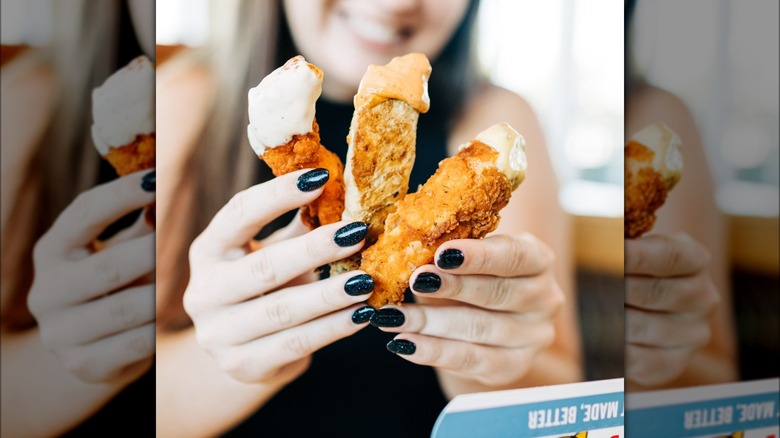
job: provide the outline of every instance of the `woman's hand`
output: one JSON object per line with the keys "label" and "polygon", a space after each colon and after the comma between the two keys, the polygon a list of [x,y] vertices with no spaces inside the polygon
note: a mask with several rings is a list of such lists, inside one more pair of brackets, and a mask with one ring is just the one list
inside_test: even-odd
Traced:
{"label": "woman's hand", "polygon": [[124,215],[154,202],[154,191],[141,190],[141,180],[148,172],[138,172],[96,187],[81,194],[61,213],[51,228],[36,244],[33,255],[35,277],[28,298],[28,307],[37,321],[42,344],[56,355],[70,373],[82,381],[107,383],[134,380],[150,367],[154,353],[155,321],[154,285],[141,279],[155,270],[154,246],[155,235],[144,223],[142,216],[138,223],[114,238],[99,253],[89,250],[97,236],[109,225]]}
{"label": "woman's hand", "polygon": [[720,296],[714,285],[707,267],[709,255],[705,248],[686,235],[669,236],[665,235],[653,235],[635,240],[625,240],[626,308],[626,378],[643,386],[658,386],[669,382],[682,374],[694,352],[706,345],[710,339],[710,325],[709,316],[720,300]]}
{"label": "woman's hand", "polygon": [[551,344],[555,336],[554,317],[563,304],[564,296],[553,275],[553,255],[550,249],[533,235],[496,235],[480,240],[453,240],[442,245],[436,252],[436,265],[422,266],[413,273],[410,283],[418,303],[380,309],[372,318],[372,323],[386,331],[402,333],[388,344],[388,349],[415,363],[435,367],[447,392],[451,394],[463,392],[455,388],[473,388],[474,384],[493,389],[514,387],[526,375],[536,354]]}
{"label": "woman's hand", "polygon": [[259,250],[250,253],[247,244],[261,228],[283,213],[309,203],[320,195],[328,175],[324,168],[290,173],[238,193],[214,218],[208,227],[193,243],[190,250],[190,281],[184,296],[185,309],[193,321],[198,344],[215,358],[222,370],[241,382],[283,385],[300,375],[308,366],[312,352],[364,328],[372,311],[358,304],[366,299],[373,289],[373,279],[359,271],[317,282],[313,274],[318,267],[349,256],[361,248],[367,229],[366,224],[341,222],[320,227],[308,233],[298,217],[291,224],[262,241]]}

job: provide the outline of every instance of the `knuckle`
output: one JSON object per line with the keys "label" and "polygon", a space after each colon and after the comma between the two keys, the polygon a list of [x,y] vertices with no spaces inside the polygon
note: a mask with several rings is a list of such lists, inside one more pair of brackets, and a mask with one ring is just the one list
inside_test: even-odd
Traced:
{"label": "knuckle", "polygon": [[126,342],[125,349],[137,356],[141,356],[145,357],[150,354],[154,352],[154,346],[152,341],[146,337],[146,333],[140,333],[135,336],[130,337]]}
{"label": "knuckle", "polygon": [[319,290],[320,294],[320,300],[326,307],[330,309],[334,309],[342,307],[342,305],[339,299],[344,295],[343,293],[339,294],[335,293],[330,287],[325,286],[321,286]]}
{"label": "knuckle", "polygon": [[667,272],[673,272],[677,270],[681,265],[683,260],[683,254],[681,248],[675,245],[669,245],[665,247],[664,254],[664,265]]}
{"label": "knuckle", "polygon": [[293,319],[293,316],[291,308],[288,303],[280,299],[276,299],[270,302],[266,308],[266,316],[268,320],[277,325],[285,326],[291,323]]}
{"label": "knuckle", "polygon": [[512,251],[509,251],[507,263],[508,263],[508,266],[512,273],[522,273],[525,267],[526,263],[526,256],[525,247],[528,245],[523,241],[518,239],[516,248]]}
{"label": "knuckle", "polygon": [[647,324],[645,324],[643,318],[635,312],[626,312],[625,317],[627,341],[633,343],[645,343],[647,338]]}
{"label": "knuckle", "polygon": [[294,335],[285,340],[284,347],[297,358],[307,356],[312,352],[312,348],[311,343],[308,337],[299,335]]}
{"label": "knuckle", "polygon": [[495,308],[503,308],[508,306],[515,291],[512,286],[513,284],[510,279],[499,279],[495,288],[494,287],[489,295],[488,293],[488,305]]}
{"label": "knuckle", "polygon": [[561,312],[566,304],[566,299],[565,295],[560,287],[556,285],[551,293],[550,304],[550,314],[554,316]]}
{"label": "knuckle", "polygon": [[704,290],[704,295],[702,300],[704,311],[708,314],[714,311],[720,304],[722,300],[720,295],[717,289],[711,280],[708,280],[706,286]]}
{"label": "knuckle", "polygon": [[226,212],[230,217],[233,220],[241,222],[245,218],[245,213],[246,193],[242,191],[243,192],[236,193],[228,202],[225,209]]}
{"label": "knuckle", "polygon": [[141,312],[130,303],[128,302],[120,302],[116,303],[113,303],[109,309],[109,315],[113,321],[115,320],[126,326],[136,324],[142,320]]}
{"label": "knuckle", "polygon": [[110,251],[105,251],[99,258],[97,262],[94,266],[94,270],[95,274],[98,278],[111,285],[116,285],[122,281],[122,274],[114,260],[113,256],[111,255]]}
{"label": "knuckle", "polygon": [[246,381],[250,380],[248,374],[250,367],[250,358],[244,354],[237,352],[226,352],[217,357],[217,361],[219,366],[223,371],[239,381]]}
{"label": "knuckle", "polygon": [[489,317],[482,313],[477,313],[471,320],[468,329],[468,336],[471,341],[479,343],[483,343],[488,340],[491,331],[492,325]]}
{"label": "knuckle", "polygon": [[669,284],[667,280],[663,278],[653,278],[649,280],[650,286],[647,290],[647,294],[643,294],[642,304],[646,306],[658,306],[663,304],[668,293]]}
{"label": "knuckle", "polygon": [[474,371],[477,367],[479,363],[478,357],[475,352],[472,348],[465,348],[461,354],[458,359],[458,369],[463,371],[470,372]]}
{"label": "knuckle", "polygon": [[265,251],[258,251],[253,253],[249,262],[249,269],[252,279],[261,284],[270,285],[276,284],[277,279],[275,270],[274,270],[272,262]]}

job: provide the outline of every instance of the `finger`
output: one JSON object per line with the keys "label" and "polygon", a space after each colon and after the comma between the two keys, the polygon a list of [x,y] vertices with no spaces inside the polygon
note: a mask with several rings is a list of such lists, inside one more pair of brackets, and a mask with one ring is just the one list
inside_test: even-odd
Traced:
{"label": "finger", "polygon": [[291,222],[286,226],[274,232],[269,236],[261,241],[260,242],[260,246],[268,246],[274,243],[279,242],[301,236],[310,231],[310,230],[304,223],[301,218],[300,209]]}
{"label": "finger", "polygon": [[422,297],[438,299],[450,299],[487,309],[504,311],[553,313],[562,303],[563,296],[549,276],[544,275],[510,278],[482,275],[452,275],[431,265],[426,265],[417,269],[411,277],[410,288],[415,295]]}
{"label": "finger", "polygon": [[83,380],[91,382],[99,382],[108,380],[114,377],[124,368],[129,365],[151,357],[155,351],[155,324],[151,323],[84,345],[74,348],[65,360],[66,368]]}
{"label": "finger", "polygon": [[302,324],[328,314],[362,302],[368,297],[373,289],[373,281],[370,276],[360,271],[356,271],[306,285],[289,288],[255,299],[231,306],[211,319],[208,325],[219,329],[208,331],[198,330],[200,346],[210,347],[218,345],[236,345],[246,343],[267,335]]}
{"label": "finger", "polygon": [[150,172],[146,170],[131,174],[93,188],[80,194],[59,216],[48,232],[42,237],[39,250],[41,255],[60,256],[71,250],[84,247],[100,234],[106,227],[126,214],[151,203],[155,201],[155,193],[144,191],[141,187],[141,179]]}
{"label": "finger", "polygon": [[626,308],[625,313],[626,328],[625,333],[627,343],[641,346],[650,347],[675,348],[679,347],[698,348],[705,345],[710,339],[710,327],[707,321],[697,318],[688,318],[684,315],[654,313],[644,312],[636,309]]}
{"label": "finger", "polygon": [[41,328],[41,336],[45,345],[84,345],[149,323],[155,321],[155,298],[153,285],[147,285],[128,289],[88,303],[69,309],[61,314],[51,325],[52,329]]}
{"label": "finger", "polygon": [[96,297],[117,289],[155,270],[155,234],[149,234],[105,249],[73,264],[69,272],[71,283],[56,300],[60,303],[70,305],[86,302]]}
{"label": "finger", "polygon": [[702,270],[708,262],[709,255],[702,246],[686,235],[671,236],[659,235],[652,235],[638,239],[626,239],[625,244],[625,270],[627,274],[667,277],[692,275]]}
{"label": "finger", "polygon": [[152,233],[156,232],[148,223],[145,219],[143,214],[141,214],[132,225],[120,231],[104,242],[105,246],[109,247],[117,244],[126,241]]}
{"label": "finger", "polygon": [[246,382],[256,382],[273,377],[277,374],[280,367],[309,356],[318,350],[330,344],[353,334],[365,327],[367,323],[356,324],[352,320],[352,314],[363,306],[356,305],[309,322],[300,326],[279,332],[243,345],[235,347],[219,358],[221,368],[239,380]]}
{"label": "finger", "polygon": [[311,169],[304,169],[277,177],[269,181],[249,188],[234,195],[231,199],[216,215],[201,235],[196,240],[198,252],[218,257],[232,249],[242,247],[253,238],[262,227],[286,212],[310,203],[322,193],[322,187],[306,192],[299,190],[297,183],[300,178],[306,179],[307,172],[315,172]]}
{"label": "finger", "polygon": [[554,338],[554,329],[551,321],[537,318],[522,318],[515,314],[490,311],[466,306],[431,306],[408,304],[400,308],[388,306],[378,310],[371,318],[372,324],[387,332],[404,333],[413,333],[498,347],[545,347],[551,343]]}
{"label": "finger", "polygon": [[626,348],[626,378],[645,386],[656,386],[665,384],[680,376],[686,368],[693,350],[689,348],[656,348],[628,344]]}
{"label": "finger", "polygon": [[525,276],[538,274],[549,268],[552,263],[552,252],[540,241],[531,235],[525,234],[520,236],[502,235],[491,236],[484,239],[467,239],[455,240],[444,243],[437,249],[435,259],[438,268],[445,269],[454,274],[480,274],[507,277]]}
{"label": "finger", "polygon": [[[222,303],[238,303],[255,297],[283,285],[304,273],[312,271],[320,266],[346,257],[361,249],[367,230],[366,225],[360,222],[343,222],[322,226],[303,236],[276,243],[247,255],[241,259],[223,264],[218,274],[222,292],[213,298]],[[346,242],[340,240],[346,233],[352,240]],[[350,246],[339,246],[339,241]],[[358,233],[354,231],[357,225]]]}
{"label": "finger", "polygon": [[702,275],[693,275],[695,276],[667,278],[627,276],[625,280],[625,304],[637,308],[655,311],[670,312],[693,312],[708,314],[720,302],[720,296],[709,277]]}
{"label": "finger", "polygon": [[476,379],[482,383],[495,386],[504,384],[514,381],[527,372],[535,354],[535,349],[513,349],[490,347],[461,341],[439,338],[417,334],[403,333],[387,344],[388,350],[413,363],[429,366],[450,371]]}

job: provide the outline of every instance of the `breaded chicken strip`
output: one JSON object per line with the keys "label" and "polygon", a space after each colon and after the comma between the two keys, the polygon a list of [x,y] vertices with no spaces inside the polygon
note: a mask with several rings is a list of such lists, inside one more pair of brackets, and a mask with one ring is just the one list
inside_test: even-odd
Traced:
{"label": "breaded chicken strip", "polygon": [[[349,145],[345,173],[346,197],[342,220],[361,221],[368,223],[368,233],[364,250],[374,244],[383,231],[386,218],[394,209],[396,203],[405,196],[408,190],[408,184],[415,157],[416,132],[419,115],[428,111],[430,104],[427,88],[427,82],[431,72],[431,66],[425,54],[413,53],[394,58],[385,66],[370,65],[363,77],[354,100],[355,109],[347,139]],[[360,252],[347,259],[332,264],[331,273],[336,274],[359,268]]]}
{"label": "breaded chicken strip", "polygon": [[668,194],[680,179],[683,164],[680,139],[671,129],[664,125],[657,123],[642,129],[629,140],[624,149],[625,160],[624,225],[624,237],[629,238],[637,238],[653,228],[656,218],[655,213],[664,203]]}
{"label": "breaded chicken strip", "polygon": [[251,89],[248,94],[249,117],[250,123],[247,128],[249,141],[255,153],[270,166],[275,176],[306,168],[326,168],[329,172],[329,179],[319,197],[310,204],[302,208],[302,220],[311,229],[341,220],[344,204],[343,165],[336,155],[321,145],[318,126],[315,120],[315,104],[321,92],[323,74],[319,68],[306,62],[302,56],[296,56],[264,78],[257,87]]}
{"label": "breaded chicken strip", "polygon": [[[155,100],[154,95],[155,73],[153,64],[146,56],[140,56],[112,75],[99,87],[93,91],[93,123],[91,130],[93,142],[98,151],[113,167],[120,176],[155,167],[156,159],[155,118]],[[145,219],[150,226],[155,226],[155,204],[145,208]]]}
{"label": "breaded chicken strip", "polygon": [[441,244],[449,240],[467,238],[482,238],[497,228],[500,219],[499,211],[508,204],[512,192],[524,180],[526,167],[525,146],[523,138],[506,123],[493,126],[482,132],[471,142],[462,146],[456,155],[442,161],[437,171],[416,193],[408,195],[397,204],[395,211],[388,216],[383,233],[376,244],[363,252],[361,268],[373,277],[375,284],[374,291],[367,303],[378,309],[387,304],[401,304],[411,273],[419,267],[433,262],[434,253]]}

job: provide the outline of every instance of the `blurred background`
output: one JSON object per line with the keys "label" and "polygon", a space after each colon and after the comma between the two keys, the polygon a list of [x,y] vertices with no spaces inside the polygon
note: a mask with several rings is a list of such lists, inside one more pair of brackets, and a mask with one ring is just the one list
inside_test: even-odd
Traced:
{"label": "blurred background", "polygon": [[[552,0],[543,2],[508,0],[481,0],[478,22],[478,51],[482,69],[495,83],[513,91],[527,99],[536,112],[544,129],[561,187],[560,202],[573,217],[575,226],[574,243],[578,266],[578,284],[588,379],[619,377],[623,375],[623,231],[623,158],[623,6],[620,0],[609,0],[587,5],[573,0]],[[198,46],[205,43],[209,34],[208,0],[157,0],[156,37],[158,48],[158,62],[164,62],[164,57],[181,46]]]}
{"label": "blurred background", "polygon": [[741,376],[743,380],[777,376],[777,364],[780,360],[780,321],[776,310],[780,304],[780,262],[778,213],[780,200],[778,171],[780,144],[778,89],[780,41],[778,33],[779,2],[772,0],[758,0],[749,2],[696,0],[683,1],[638,1],[632,38],[635,68],[651,84],[674,93],[685,102],[697,122],[716,187],[716,198],[719,207],[729,218],[729,254],[734,311],[738,330]]}

